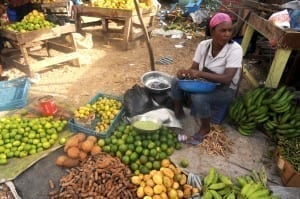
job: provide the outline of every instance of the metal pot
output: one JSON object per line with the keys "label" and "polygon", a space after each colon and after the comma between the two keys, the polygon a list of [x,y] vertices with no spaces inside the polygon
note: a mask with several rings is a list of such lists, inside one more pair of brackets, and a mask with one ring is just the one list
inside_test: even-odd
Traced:
{"label": "metal pot", "polygon": [[161,93],[167,91],[171,88],[172,76],[171,76],[166,73],[158,71],[151,71],[146,73],[141,77],[141,81],[146,88],[151,92],[156,93]]}
{"label": "metal pot", "polygon": [[[163,123],[160,119],[148,116],[142,115],[136,115],[138,116],[134,116],[131,120],[131,124],[134,128],[140,132],[142,132],[149,133],[154,132],[158,130],[162,127],[162,123]],[[146,121],[154,123],[156,128],[150,129],[144,129],[140,128],[134,124],[136,124],[136,122],[140,122],[141,121],[145,122]]]}

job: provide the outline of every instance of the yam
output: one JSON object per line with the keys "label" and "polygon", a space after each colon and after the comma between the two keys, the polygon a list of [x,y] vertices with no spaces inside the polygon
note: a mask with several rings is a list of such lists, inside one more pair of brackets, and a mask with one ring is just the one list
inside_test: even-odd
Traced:
{"label": "yam", "polygon": [[154,194],[158,194],[158,195],[162,193],[163,191],[163,185],[159,184],[161,185],[155,185],[153,189],[154,193]]}
{"label": "yam", "polygon": [[163,185],[167,188],[171,188],[173,184],[173,179],[170,178],[166,176],[163,176]]}
{"label": "yam", "polygon": [[153,195],[152,199],[161,199],[161,196],[159,195]]}
{"label": "yam", "polygon": [[91,151],[94,145],[90,140],[86,140],[82,143],[81,148],[82,150],[88,153],[89,152]]}
{"label": "yam", "polygon": [[67,150],[67,155],[71,158],[79,158],[80,150],[76,147],[72,147]]}
{"label": "yam", "polygon": [[143,190],[144,190],[144,193],[148,196],[153,196],[154,193],[152,187],[146,185]]}
{"label": "yam", "polygon": [[159,185],[163,184],[163,180],[161,175],[157,174],[154,174],[153,177],[152,177],[155,184]]}
{"label": "yam", "polygon": [[167,168],[161,168],[161,170],[164,176],[166,176],[172,179],[173,179],[174,175],[173,171],[171,169]]}
{"label": "yam", "polygon": [[169,167],[169,166],[171,163],[169,159],[163,159],[161,163],[162,167],[167,167],[165,168]]}
{"label": "yam", "polygon": [[147,179],[146,184],[147,186],[154,187],[155,185],[155,184],[152,179]]}
{"label": "yam", "polygon": [[139,198],[143,198],[144,196],[144,187],[140,186],[137,190],[137,197]]}
{"label": "yam", "polygon": [[185,185],[187,182],[187,178],[185,174],[183,174],[182,173],[181,178],[179,182],[180,185]]}
{"label": "yam", "polygon": [[95,145],[95,147],[94,145],[91,151],[91,155],[96,155],[101,153],[101,148],[100,147]]}
{"label": "yam", "polygon": [[166,192],[162,192],[160,195],[161,198],[164,199],[168,199],[168,196]]}
{"label": "yam", "polygon": [[55,162],[55,164],[59,166],[63,166],[64,165],[64,161],[68,158],[66,157],[68,156],[62,155],[58,157],[57,158]]}
{"label": "yam", "polygon": [[178,189],[179,190],[175,190],[177,191],[178,198],[183,198],[184,196],[184,192],[183,191]]}

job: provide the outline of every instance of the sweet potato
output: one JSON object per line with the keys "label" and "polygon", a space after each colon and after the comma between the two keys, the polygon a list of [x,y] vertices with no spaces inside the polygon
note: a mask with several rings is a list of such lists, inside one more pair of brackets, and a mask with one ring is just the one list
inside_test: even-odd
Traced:
{"label": "sweet potato", "polygon": [[57,158],[55,162],[55,164],[59,166],[63,166],[64,165],[64,161],[68,158],[66,157],[68,156],[62,155],[58,157]]}
{"label": "sweet potato", "polygon": [[101,153],[101,148],[100,147],[95,145],[95,147],[94,145],[91,151],[91,155],[96,155]]}
{"label": "sweet potato", "polygon": [[93,142],[90,141],[90,140],[86,140],[82,143],[81,148],[82,150],[88,153],[89,152],[91,151],[94,145]]}
{"label": "sweet potato", "polygon": [[78,137],[74,136],[73,136],[69,138],[65,144],[64,148],[64,152],[67,152],[70,147],[78,147],[79,141]]}
{"label": "sweet potato", "polygon": [[64,160],[64,162],[63,166],[69,168],[77,166],[79,163],[79,159],[75,159],[68,157]]}
{"label": "sweet potato", "polygon": [[67,155],[71,158],[79,158],[80,150],[76,147],[70,147],[67,151]]}
{"label": "sweet potato", "polygon": [[77,137],[78,141],[81,142],[85,140],[86,139],[86,135],[83,133],[78,133],[74,136]]}
{"label": "sweet potato", "polygon": [[87,139],[88,140],[92,141],[94,145],[97,141],[97,137],[90,135],[92,136],[88,136]]}
{"label": "sweet potato", "polygon": [[87,153],[83,151],[80,151],[79,155],[79,159],[82,160],[86,159],[87,157]]}

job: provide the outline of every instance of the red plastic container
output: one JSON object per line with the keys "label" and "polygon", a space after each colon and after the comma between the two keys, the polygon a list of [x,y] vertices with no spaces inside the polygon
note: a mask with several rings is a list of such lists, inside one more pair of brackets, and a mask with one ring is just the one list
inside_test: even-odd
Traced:
{"label": "red plastic container", "polygon": [[53,116],[57,111],[58,110],[56,105],[53,99],[53,96],[48,95],[48,96],[43,97],[39,99],[39,107],[41,112],[43,116]]}

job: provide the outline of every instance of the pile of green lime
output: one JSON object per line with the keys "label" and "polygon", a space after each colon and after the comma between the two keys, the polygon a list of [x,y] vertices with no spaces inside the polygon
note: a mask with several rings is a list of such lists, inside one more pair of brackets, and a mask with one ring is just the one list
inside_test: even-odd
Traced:
{"label": "pile of green lime", "polygon": [[23,118],[16,116],[6,117],[0,119],[0,164],[6,164],[8,158],[18,157],[20,158],[28,156],[50,148],[55,142],[58,138],[58,133],[62,131],[67,124],[67,120],[56,120],[52,117],[30,118]]}
{"label": "pile of green lime", "polygon": [[120,158],[125,165],[126,163],[135,174],[139,174],[140,173],[145,174],[149,173],[152,169],[160,169],[161,165],[160,166],[161,160],[168,158],[173,153],[175,149],[181,149],[181,143],[177,139],[177,134],[171,130],[165,127],[163,127],[155,132],[143,134],[140,133],[135,130],[132,125],[120,124],[114,132],[112,136],[102,139],[98,139],[98,145],[102,147],[102,151],[109,153]]}

